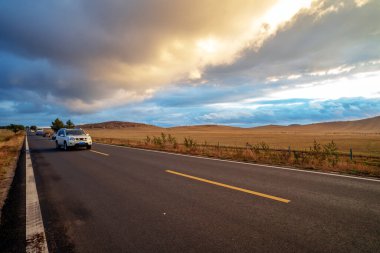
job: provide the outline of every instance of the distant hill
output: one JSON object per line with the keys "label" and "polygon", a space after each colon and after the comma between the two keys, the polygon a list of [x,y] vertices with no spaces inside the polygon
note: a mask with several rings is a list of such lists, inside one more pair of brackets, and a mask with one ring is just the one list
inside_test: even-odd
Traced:
{"label": "distant hill", "polygon": [[179,126],[167,128],[168,129],[173,130],[177,130],[182,131],[180,130],[189,131],[225,131],[223,130],[230,131],[236,129],[241,129],[243,128],[229,126],[221,125],[194,125],[192,126]]}
{"label": "distant hill", "polygon": [[131,128],[159,128],[159,127],[151,125],[140,123],[131,122],[115,121],[107,121],[109,122],[93,123],[80,125],[79,127],[83,128],[92,129],[98,129],[96,128],[103,129],[112,129]]}
{"label": "distant hill", "polygon": [[[240,130],[263,132],[307,132],[314,133],[318,132],[335,133],[345,132],[356,133],[380,133],[380,116],[360,120],[348,121],[326,122],[309,124],[305,125],[294,124],[287,126],[275,125],[271,125],[248,128],[243,128],[220,125],[206,125],[184,126],[179,126],[167,128],[165,129],[170,130],[187,131],[218,132]],[[80,127],[88,129],[145,129],[149,128],[158,130],[163,128],[152,125],[140,123],[117,121],[106,122],[80,125]]]}
{"label": "distant hill", "polygon": [[324,122],[320,123],[306,124],[308,125],[292,124],[287,126],[277,125],[269,125],[249,128],[245,128],[233,127],[221,125],[207,125],[185,126],[181,126],[169,128],[175,130],[202,131],[226,131],[241,130],[245,130],[263,132],[309,132],[311,133],[316,132],[337,133],[341,132],[370,133],[380,133],[380,116],[371,118],[351,121]]}
{"label": "distant hill", "polygon": [[380,116],[359,120],[347,121],[327,122],[317,123],[305,125],[295,125],[297,124],[286,126],[271,125],[252,128],[253,130],[262,131],[277,131],[312,132],[349,132],[372,133],[380,133]]}

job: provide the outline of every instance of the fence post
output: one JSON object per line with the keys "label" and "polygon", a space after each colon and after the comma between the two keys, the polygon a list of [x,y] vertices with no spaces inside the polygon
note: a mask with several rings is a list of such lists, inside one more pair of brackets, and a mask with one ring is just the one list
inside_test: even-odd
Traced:
{"label": "fence post", "polygon": [[247,141],[246,145],[245,156],[245,160],[247,160],[248,152],[248,148],[249,144]]}
{"label": "fence post", "polygon": [[352,162],[353,158],[353,152],[351,147],[350,149],[350,159]]}
{"label": "fence post", "polygon": [[290,146],[288,146],[288,153],[290,157],[291,150]]}

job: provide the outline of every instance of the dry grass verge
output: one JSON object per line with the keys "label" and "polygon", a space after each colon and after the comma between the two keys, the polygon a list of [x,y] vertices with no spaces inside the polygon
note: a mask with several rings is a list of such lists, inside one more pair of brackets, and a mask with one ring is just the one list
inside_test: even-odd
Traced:
{"label": "dry grass verge", "polygon": [[[12,182],[20,151],[21,150],[25,135],[23,131],[16,134],[8,130],[0,130],[0,211],[3,206],[9,190],[9,188]],[[0,216],[1,218],[1,211]]]}
{"label": "dry grass verge", "polygon": [[206,143],[212,145],[228,146],[235,147],[245,147],[247,142],[253,144],[264,142],[274,149],[288,149],[290,145],[292,150],[308,150],[315,140],[324,145],[333,141],[338,144],[339,152],[348,154],[351,147],[355,155],[376,156],[380,156],[380,132],[376,133],[349,133],[345,132],[335,133],[318,131],[308,132],[305,131],[283,132],[275,130],[271,131],[267,130],[263,131],[252,129],[238,129],[227,127],[186,127],[166,129],[160,128],[137,127],[135,128],[113,129],[85,129],[92,137],[105,138],[113,138],[130,140],[132,142],[137,142],[143,140],[148,136],[161,136],[161,132],[174,136],[182,143],[185,137],[190,137],[196,140],[200,144]]}
{"label": "dry grass verge", "polygon": [[194,155],[254,163],[288,166],[305,169],[359,175],[363,176],[380,177],[380,157],[370,156],[356,155],[351,158],[350,155],[339,152],[337,144],[332,141],[325,144],[321,144],[316,141],[310,144],[309,148],[304,150],[276,149],[272,148],[264,142],[253,144],[247,143],[245,147],[232,146],[210,145],[206,143],[200,144],[194,139],[186,136],[180,144],[175,137],[169,134],[161,133],[161,136],[148,136],[143,140],[139,140],[141,141],[116,138],[110,138],[92,137],[95,142],[148,149],[165,151],[177,153]]}

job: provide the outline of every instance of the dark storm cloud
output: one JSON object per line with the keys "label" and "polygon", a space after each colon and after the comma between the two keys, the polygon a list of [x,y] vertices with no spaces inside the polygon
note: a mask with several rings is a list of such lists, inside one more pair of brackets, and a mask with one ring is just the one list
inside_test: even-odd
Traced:
{"label": "dark storm cloud", "polygon": [[1,90],[0,96],[4,99],[18,98],[20,93],[24,92],[35,93],[39,98],[38,100],[44,99],[46,100],[48,96],[61,97],[79,98],[85,100],[90,100],[98,98],[100,94],[104,91],[101,86],[95,85],[90,86],[85,85],[88,81],[81,72],[67,66],[63,66],[58,68],[50,64],[48,60],[42,59],[35,59],[21,58],[15,55],[7,53],[2,53],[0,50],[0,92]]}

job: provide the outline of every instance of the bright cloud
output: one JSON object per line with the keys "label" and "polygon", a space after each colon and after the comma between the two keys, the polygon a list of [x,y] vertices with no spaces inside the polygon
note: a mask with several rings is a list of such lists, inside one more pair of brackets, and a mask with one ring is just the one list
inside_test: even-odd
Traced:
{"label": "bright cloud", "polygon": [[[1,4],[0,29],[2,33],[1,43],[2,49],[23,58],[33,66],[35,59],[44,59],[50,68],[69,68],[78,69],[82,74],[80,86],[90,89],[94,86],[103,86],[92,100],[82,98],[79,94],[74,98],[55,88],[65,82],[70,89],[77,89],[76,78],[69,74],[53,80],[37,80],[41,82],[48,82],[50,87],[50,96],[56,97],[65,106],[74,111],[80,111],[79,107],[85,107],[84,111],[95,110],[120,104],[120,90],[125,90],[124,94],[132,95],[123,97],[124,104],[136,101],[135,97],[146,97],[145,89],[164,86],[171,83],[197,79],[201,79],[204,66],[208,65],[229,64],[237,57],[237,53],[251,41],[255,41],[256,33],[264,23],[270,24],[272,33],[279,24],[292,17],[299,9],[308,5],[310,1],[300,1],[296,4],[285,4],[286,1],[267,1],[263,2],[238,0],[220,1],[210,0],[206,1],[184,1],[170,2],[144,1],[102,1],[48,2],[34,3],[32,9],[29,2],[19,1]],[[19,73],[15,73],[20,83],[29,82]],[[31,78],[39,78],[38,73],[30,73]],[[253,20],[260,21],[249,27]],[[33,19],[37,22],[26,22]]]}
{"label": "bright cloud", "polygon": [[[18,0],[0,3],[0,101],[4,122],[27,113],[80,115],[89,119],[104,118],[112,111],[133,107],[146,117],[138,120],[148,122],[153,118],[152,113],[161,114],[175,109],[181,111],[177,118],[183,116],[183,124],[213,119],[222,121],[232,117],[237,125],[239,120],[252,118],[252,110],[272,107],[275,100],[305,99],[315,101],[360,97],[364,99],[375,99],[379,98],[380,44],[380,2],[372,0],[301,0],[291,2],[284,0],[256,1],[235,0],[221,1],[214,0],[156,1],[151,0],[105,1],[51,1],[33,2]],[[287,108],[298,108],[300,101],[280,105]],[[218,111],[218,107],[233,111],[230,116]],[[144,108],[157,108],[148,114],[141,113]],[[161,124],[169,124],[171,112]],[[356,111],[365,107],[353,105]],[[251,110],[246,115],[243,109]],[[273,110],[267,115],[275,115]]]}
{"label": "bright cloud", "polygon": [[380,71],[375,72],[363,73],[356,75],[318,82],[306,85],[306,87],[301,85],[299,88],[293,88],[281,91],[276,91],[269,95],[273,99],[305,98],[306,99],[334,99],[355,97],[374,98],[380,98]]}

